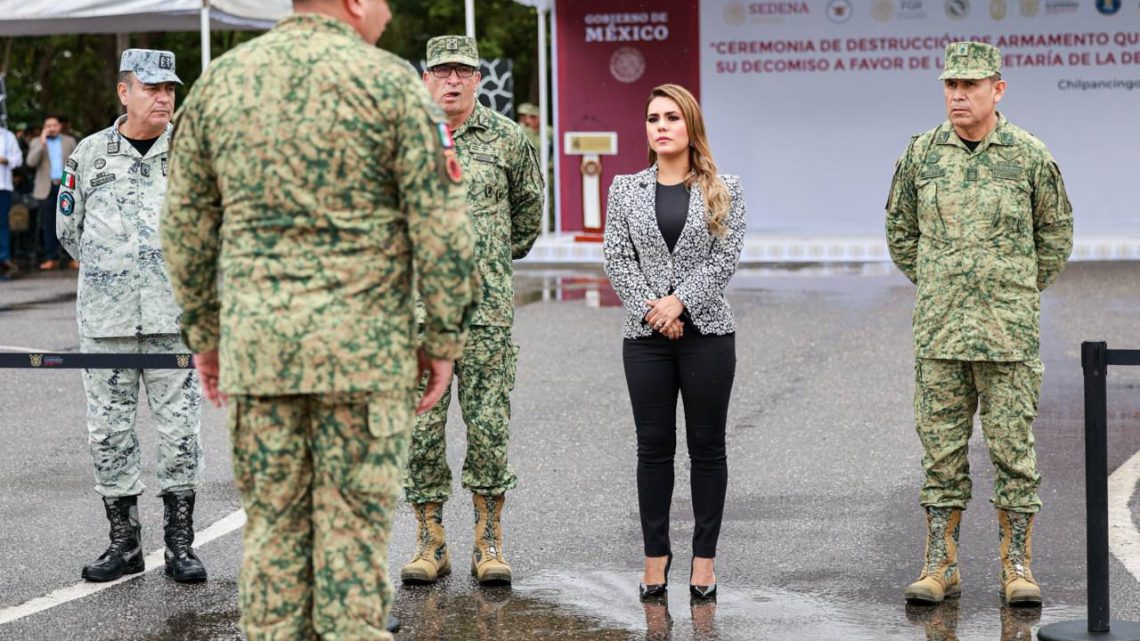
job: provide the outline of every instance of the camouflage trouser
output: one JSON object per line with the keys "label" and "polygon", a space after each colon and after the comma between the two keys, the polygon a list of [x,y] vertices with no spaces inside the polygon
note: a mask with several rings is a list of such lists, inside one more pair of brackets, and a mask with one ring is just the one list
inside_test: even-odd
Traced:
{"label": "camouflage trouser", "polygon": [[921,505],[965,509],[972,491],[968,459],[968,441],[972,433],[974,412],[980,407],[981,424],[995,472],[993,503],[998,509],[1036,514],[1042,505],[1037,491],[1041,481],[1037,469],[1032,425],[1036,416],[1044,366],[1039,359],[1017,362],[980,362],[925,359],[916,359],[915,425],[925,451],[923,462],[925,481],[919,497]]}
{"label": "camouflage trouser", "polygon": [[[191,370],[84,369],[82,377],[86,394],[89,445],[94,463],[96,490],[101,495],[111,497],[140,495],[145,488],[141,480],[140,444],[135,429],[140,379],[145,386],[148,404],[159,436],[157,476],[161,493],[197,488],[203,471],[203,453],[199,440],[202,395],[197,371]],[[184,353],[189,351],[176,334],[117,338],[80,338],[80,348],[83,353]]]}
{"label": "camouflage trouser", "polygon": [[[483,495],[500,495],[516,486],[517,478],[508,464],[508,449],[510,414],[510,394],[515,382],[517,347],[511,342],[510,327],[472,326],[464,352],[456,363],[455,374],[459,382],[458,396],[467,430],[467,450],[462,473],[462,486],[473,493]],[[408,472],[404,484],[407,500],[413,503],[444,502],[450,497],[452,476],[446,460],[446,441],[445,430],[450,400],[450,386],[437,405],[427,413],[417,417],[412,443]]]}
{"label": "camouflage trouser", "polygon": [[358,393],[267,397],[231,396],[229,419],[233,450],[234,475],[247,516],[243,537],[243,562],[239,577],[240,627],[250,641],[287,641],[321,639],[341,641],[391,640],[384,626],[394,597],[388,576],[387,551],[392,517],[399,490],[413,418],[414,398],[411,393]]}

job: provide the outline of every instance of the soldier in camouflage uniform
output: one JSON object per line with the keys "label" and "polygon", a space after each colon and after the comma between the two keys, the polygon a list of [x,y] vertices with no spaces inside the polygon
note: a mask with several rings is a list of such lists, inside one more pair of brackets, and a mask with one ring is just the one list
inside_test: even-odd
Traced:
{"label": "soldier in camouflage uniform", "polygon": [[542,150],[543,146],[540,143],[540,130],[539,119],[540,117],[538,108],[533,103],[521,103],[517,110],[519,118],[518,120],[528,140],[536,150]]}
{"label": "soldier in camouflage uniform", "polygon": [[[391,17],[386,2],[295,1],[294,13],[269,32],[217,58],[194,86],[178,119],[162,231],[168,269],[184,314],[184,331],[211,400],[228,401],[235,478],[248,519],[243,536],[244,558],[239,580],[241,627],[249,641],[324,639],[342,641],[391,639],[388,618],[393,596],[385,556],[415,411],[424,411],[438,399],[463,348],[478,288],[470,223],[465,213],[461,173],[443,117],[406,61],[373,46]],[[426,329],[418,355],[413,296],[413,273],[425,307]],[[416,407],[417,375],[430,370],[428,392]]]}
{"label": "soldier in camouflage uniform", "polygon": [[1072,211],[1057,165],[1042,141],[1010,123],[996,108],[1007,86],[1000,76],[1001,56],[996,48],[982,43],[962,42],[948,45],[942,79],[949,120],[913,138],[898,162],[886,208],[887,239],[894,264],[917,286],[914,326],[916,365],[915,413],[917,430],[924,447],[925,482],[919,498],[928,522],[925,564],[920,578],[904,591],[909,601],[936,602],[960,592],[957,553],[959,523],[972,491],[966,452],[976,410],[980,409],[982,427],[995,469],[993,502],[998,511],[1002,593],[1009,604],[1040,605],[1042,596],[1030,569],[1032,524],[1041,504],[1032,425],[1037,412],[1043,369],[1039,356],[1040,293],[1061,273],[1072,247]]}
{"label": "soldier in camouflage uniform", "polygon": [[[507,462],[510,412],[509,393],[514,388],[518,350],[511,340],[513,317],[512,260],[526,256],[535,241],[540,228],[544,188],[535,151],[518,124],[478,103],[475,94],[480,79],[477,45],[472,37],[444,36],[431,39],[427,46],[427,71],[422,75],[434,100],[444,109],[467,184],[467,207],[476,236],[476,259],[484,290],[472,322],[471,337],[455,369],[459,382],[459,399],[467,429],[467,450],[461,484],[473,493],[476,527],[471,572],[481,584],[510,583],[512,575],[503,555],[501,519],[505,492],[515,487],[517,480]],[[445,429],[450,397],[450,390],[433,410],[417,419],[405,487],[407,500],[413,505],[418,524],[416,557],[401,570],[402,581],[429,583],[450,571],[450,557],[445,543],[441,511],[451,492],[451,473],[445,457]]]}
{"label": "soldier in camouflage uniform", "polygon": [[[110,127],[83,140],[66,162],[57,206],[57,233],[68,253],[80,260],[77,308],[81,350],[86,353],[187,353],[178,333],[180,313],[164,268],[158,228],[161,205],[167,186],[168,157],[176,84],[180,84],[172,52],[130,49],[121,54],[118,94],[127,112]],[[191,548],[194,537],[192,514],[204,464],[200,441],[201,389],[197,373],[187,370],[111,370],[84,370],[90,450],[94,461],[97,493],[101,494],[110,524],[111,546],[96,560],[86,565],[81,576],[90,581],[109,581],[144,570],[136,498],[145,490],[141,478],[140,447],[135,428],[140,379],[145,384],[148,401],[160,436],[158,478],[165,509],[166,573],[182,583],[206,581],[206,570]]]}

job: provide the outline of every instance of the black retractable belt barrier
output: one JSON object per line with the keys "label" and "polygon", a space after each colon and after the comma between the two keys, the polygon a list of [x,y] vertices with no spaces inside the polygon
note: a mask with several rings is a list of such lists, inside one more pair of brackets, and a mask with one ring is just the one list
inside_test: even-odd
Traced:
{"label": "black retractable belt barrier", "polygon": [[1081,351],[1084,380],[1085,412],[1085,452],[1086,474],[1088,620],[1069,621],[1044,626],[1037,632],[1040,641],[1140,641],[1140,623],[1110,620],[1109,595],[1109,549],[1107,443],[1107,399],[1106,388],[1107,366],[1112,365],[1140,366],[1140,350],[1108,350],[1106,342],[1083,342]]}
{"label": "black retractable belt barrier", "polygon": [[193,367],[191,354],[126,354],[104,353],[0,353],[0,368],[76,369],[188,369]]}

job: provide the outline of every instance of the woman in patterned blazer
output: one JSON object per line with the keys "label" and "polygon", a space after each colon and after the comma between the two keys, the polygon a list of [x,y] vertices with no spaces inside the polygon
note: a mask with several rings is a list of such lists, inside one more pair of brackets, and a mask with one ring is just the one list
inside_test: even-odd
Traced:
{"label": "woman in patterned blazer", "polygon": [[645,110],[650,167],[636,174],[615,177],[609,193],[604,245],[606,273],[628,312],[624,327],[623,359],[637,434],[637,482],[646,567],[640,589],[642,599],[665,595],[672,556],[668,533],[676,440],[676,409],[678,393],[683,397],[692,482],[692,499],[695,523],[689,590],[696,599],[715,596],[714,562],[727,484],[725,426],[735,367],[735,321],[723,292],[739,261],[746,224],[745,204],[738,176],[718,175],[708,143],[700,107],[691,93],[679,85],[665,84],[652,90]]}

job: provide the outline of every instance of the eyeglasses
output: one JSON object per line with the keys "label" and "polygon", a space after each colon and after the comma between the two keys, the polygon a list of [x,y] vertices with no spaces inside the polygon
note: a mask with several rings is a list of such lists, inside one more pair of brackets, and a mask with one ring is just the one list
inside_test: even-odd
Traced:
{"label": "eyeglasses", "polygon": [[470,66],[464,65],[439,65],[429,69],[430,73],[436,78],[441,79],[445,79],[449,77],[453,71],[458,78],[464,79],[471,78],[474,74],[476,69]]}

